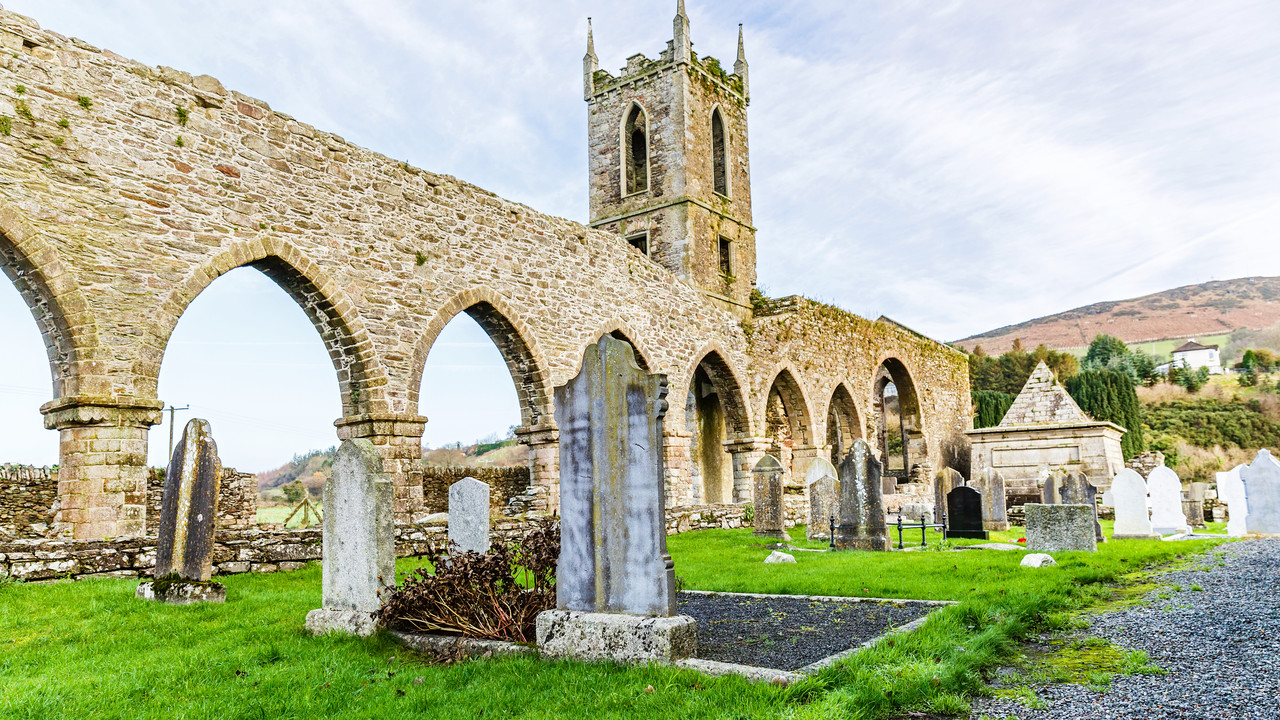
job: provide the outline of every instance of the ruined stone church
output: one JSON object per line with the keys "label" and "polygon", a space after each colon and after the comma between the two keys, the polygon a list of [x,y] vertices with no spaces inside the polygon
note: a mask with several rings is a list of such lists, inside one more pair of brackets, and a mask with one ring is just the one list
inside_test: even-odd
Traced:
{"label": "ruined stone church", "polygon": [[81,538],[122,537],[147,533],[145,507],[148,430],[162,419],[157,384],[169,336],[188,305],[206,286],[231,269],[253,266],[276,281],[306,312],[329,349],[344,410],[335,423],[338,438],[369,437],[395,483],[397,517],[410,522],[433,510],[423,499],[419,397],[423,366],[438,334],[458,312],[473,317],[495,342],[511,371],[521,406],[520,440],[528,449],[529,481],[519,506],[543,513],[558,507],[558,430],[554,422],[553,389],[577,373],[585,348],[607,333],[631,342],[644,369],[667,375],[672,394],[662,437],[668,507],[751,502],[751,470],[766,453],[778,457],[787,472],[787,502],[797,516],[807,504],[802,478],[814,457],[839,458],[858,437],[878,448],[893,483],[911,483],[967,458],[962,434],[972,426],[965,356],[885,317],[872,321],[803,297],[768,299],[757,293],[747,126],[748,71],[741,31],[733,72],[694,50],[682,1],[669,45],[656,59],[634,54],[617,76],[599,67],[589,30],[583,78],[589,121],[590,223],[585,226],[514,203],[458,179],[408,166],[281,113],[206,76],[147,66],[39,27],[35,20],[0,10],[0,116],[0,264],[29,305],[46,343],[52,382],[43,422],[61,436],[56,533]]}

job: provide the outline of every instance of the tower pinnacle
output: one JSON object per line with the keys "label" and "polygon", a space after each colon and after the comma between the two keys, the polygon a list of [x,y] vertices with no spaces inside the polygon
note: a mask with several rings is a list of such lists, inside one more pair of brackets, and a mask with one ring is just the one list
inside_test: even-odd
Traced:
{"label": "tower pinnacle", "polygon": [[594,76],[599,67],[598,59],[595,53],[594,46],[591,19],[589,16],[588,21],[587,44],[587,50],[583,60],[583,69],[584,99],[589,101],[594,90]]}
{"label": "tower pinnacle", "polygon": [[748,65],[745,56],[743,33],[743,26],[740,22],[739,27],[739,33],[737,58],[734,65],[734,72],[741,78],[743,86],[743,95],[749,102],[748,69]]}
{"label": "tower pinnacle", "polygon": [[673,22],[674,29],[672,46],[673,52],[673,63],[691,62],[690,22],[685,10],[684,0],[678,0],[677,13]]}

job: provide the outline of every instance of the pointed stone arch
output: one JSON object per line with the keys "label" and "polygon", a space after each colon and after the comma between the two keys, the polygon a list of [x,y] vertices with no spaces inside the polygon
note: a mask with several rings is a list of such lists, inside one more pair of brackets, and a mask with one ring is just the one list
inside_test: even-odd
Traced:
{"label": "pointed stone arch", "polygon": [[[893,356],[886,356],[879,362],[872,380],[872,404],[874,427],[868,427],[874,434],[876,447],[884,464],[884,475],[897,477],[900,482],[911,481],[913,467],[927,461],[929,449],[924,434],[924,424],[918,392],[912,373],[902,360]],[[886,390],[891,383],[897,394],[897,430],[893,427],[895,418],[887,417],[887,406],[892,410],[891,403],[886,403]],[[895,432],[900,436],[902,468],[894,468],[891,461],[899,453],[890,451],[890,445]]]}
{"label": "pointed stone arch", "polygon": [[718,342],[712,342],[703,347],[695,356],[696,360],[689,365],[684,378],[685,384],[692,383],[698,370],[702,369],[721,396],[721,402],[725,405],[727,430],[735,435],[744,437],[750,435],[752,426],[751,410],[737,372],[728,361],[728,355]]}
{"label": "pointed stone arch", "polygon": [[479,324],[496,346],[508,368],[517,391],[523,429],[554,426],[552,390],[546,362],[532,331],[508,299],[488,287],[469,288],[455,296],[439,309],[415,345],[409,389],[410,409],[417,408],[423,372],[429,352],[446,325],[460,313],[465,313]]}
{"label": "pointed stone arch", "polygon": [[775,451],[779,451],[785,446],[789,450],[811,445],[814,441],[811,405],[801,385],[789,366],[783,366],[775,372],[765,397],[765,403],[760,416],[765,429],[765,435],[771,438]]}
{"label": "pointed stone arch", "polygon": [[620,169],[621,193],[622,197],[647,192],[650,188],[651,177],[650,164],[650,152],[651,138],[648,112],[638,100],[631,100],[621,118],[620,135]]}
{"label": "pointed stone arch", "polygon": [[[639,340],[639,337],[628,324],[619,319],[612,319],[600,326],[595,334],[589,339],[588,344],[593,344],[606,334],[629,343],[634,349],[638,366],[648,372],[654,372],[653,366],[650,360],[652,356],[646,348],[646,344]],[[582,354],[585,350],[585,345],[579,355],[579,365]]]}
{"label": "pointed stone arch", "polygon": [[740,460],[739,453],[728,450],[728,445],[750,436],[751,420],[739,380],[718,343],[712,343],[704,348],[684,374],[685,402],[685,429],[688,440],[688,457],[689,479],[688,500],[694,504],[735,502],[735,469]]}
{"label": "pointed stone arch", "polygon": [[275,237],[233,245],[196,268],[166,299],[152,328],[150,343],[154,358],[147,373],[153,397],[165,348],[182,314],[194,299],[217,278],[230,271],[242,267],[255,268],[273,280],[302,308],[322,338],[337,373],[344,417],[389,412],[384,390],[386,375],[376,356],[372,342],[353,303],[339,285],[322,268],[294,246]]}
{"label": "pointed stone arch", "polygon": [[846,383],[842,382],[837,384],[833,391],[827,406],[826,429],[830,459],[833,465],[837,465],[849,451],[855,441],[864,437],[862,421],[852,394]]}

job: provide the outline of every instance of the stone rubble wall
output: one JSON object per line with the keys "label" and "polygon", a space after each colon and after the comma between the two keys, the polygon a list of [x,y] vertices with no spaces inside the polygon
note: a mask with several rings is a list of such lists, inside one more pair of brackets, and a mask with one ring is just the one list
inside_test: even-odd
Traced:
{"label": "stone rubble wall", "polygon": [[496,515],[505,513],[512,498],[523,495],[530,489],[531,475],[529,466],[499,467],[452,467],[424,465],[421,469],[423,503],[424,513],[448,512],[448,492],[451,485],[466,477],[471,477],[489,485],[491,511]]}
{"label": "stone rubble wall", "polygon": [[[248,530],[257,526],[257,478],[255,474],[242,473],[232,468],[223,468],[219,491],[218,514],[218,529]],[[146,527],[153,530],[158,527],[163,496],[165,468],[150,468],[148,474]]]}
{"label": "stone rubble wall", "polygon": [[0,540],[15,538],[40,538],[45,536],[53,520],[53,507],[57,499],[58,481],[56,468],[3,464],[0,468]]}
{"label": "stone rubble wall", "polygon": [[1163,453],[1158,451],[1148,451],[1136,455],[1129,459],[1125,464],[1127,468],[1132,469],[1137,472],[1146,480],[1155,468],[1165,466],[1165,457]]}

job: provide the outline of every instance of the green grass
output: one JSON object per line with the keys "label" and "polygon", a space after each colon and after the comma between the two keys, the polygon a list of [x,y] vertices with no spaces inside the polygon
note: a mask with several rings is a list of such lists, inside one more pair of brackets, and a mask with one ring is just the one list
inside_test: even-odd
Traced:
{"label": "green grass", "polygon": [[[294,506],[270,506],[268,507],[259,507],[257,511],[257,523],[283,523],[294,510]],[[302,514],[300,511],[288,525],[289,529],[301,527]],[[313,500],[313,505],[319,512],[323,513],[323,504]],[[314,516],[309,516],[312,521],[311,527],[317,527],[319,523],[314,522]]]}
{"label": "green grass", "polygon": [[[458,718],[490,717],[715,718],[872,718],[906,711],[964,712],[968,697],[983,690],[982,672],[1014,657],[1017,640],[1033,632],[1071,626],[1068,612],[1116,594],[1109,585],[1143,568],[1212,546],[1216,541],[1106,543],[1097,554],[1059,553],[1059,567],[1031,570],[1019,568],[1020,552],[796,553],[797,565],[762,565],[768,551],[746,530],[713,530],[670,537],[676,568],[691,589],[953,599],[963,604],[936,611],[919,631],[881,643],[808,681],[786,688],[657,667],[632,668],[522,659],[488,659],[444,665],[427,664],[383,636],[365,640],[309,636],[301,629],[306,612],[320,603],[320,569],[314,565],[298,572],[224,577],[229,594],[226,605],[171,607],[133,600],[134,580],[94,579],[71,583],[0,585],[0,716],[7,718]],[[420,563],[406,558],[397,565],[402,573]]]}

